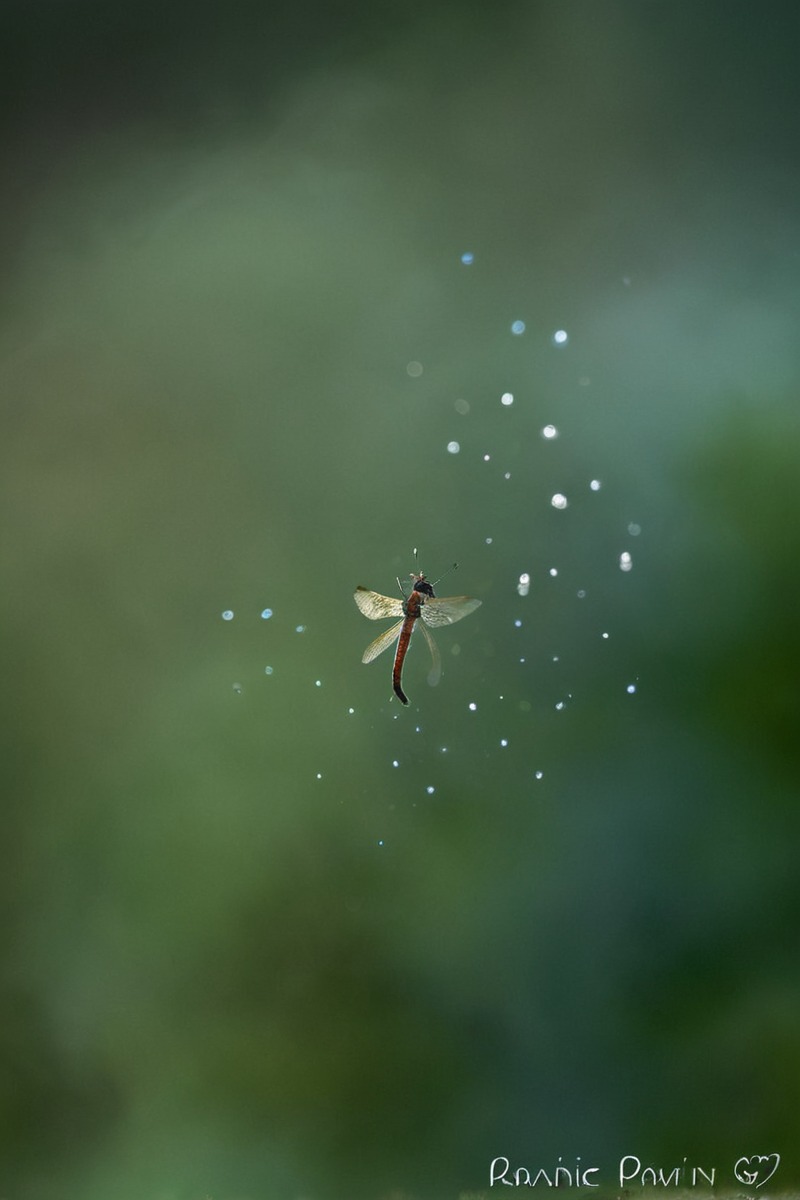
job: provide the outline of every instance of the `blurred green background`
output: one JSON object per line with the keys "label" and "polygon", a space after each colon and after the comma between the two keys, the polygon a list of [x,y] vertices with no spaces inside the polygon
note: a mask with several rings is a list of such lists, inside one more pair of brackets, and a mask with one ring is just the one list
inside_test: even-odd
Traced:
{"label": "blurred green background", "polygon": [[[794,6],[635,2],[264,6],[239,1],[223,6],[8,3],[4,11],[0,477],[5,497],[2,615],[4,773],[0,1022],[0,1193],[16,1200],[231,1200],[457,1195],[486,1185],[495,1155],[532,1168],[580,1158],[611,1183],[622,1154],[659,1166],[715,1166],[724,1188],[740,1155],[781,1153],[774,1189],[800,1185],[800,882],[798,878],[798,283],[798,19]],[[443,589],[481,597],[478,613],[439,637],[446,670],[438,690],[427,688],[424,645],[412,645],[405,673],[410,709],[391,699],[389,658],[362,667],[362,649],[377,632],[351,602],[356,583],[393,595],[417,545],[430,576],[460,562]]]}

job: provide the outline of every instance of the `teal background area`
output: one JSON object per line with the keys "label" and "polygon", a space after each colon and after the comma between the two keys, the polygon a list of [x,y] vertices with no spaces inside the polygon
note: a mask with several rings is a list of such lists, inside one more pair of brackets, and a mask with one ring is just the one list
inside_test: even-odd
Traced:
{"label": "teal background area", "polygon": [[[718,1185],[740,1191],[732,1167],[742,1155],[781,1153],[775,1191],[800,1185],[800,918],[798,771],[798,17],[791,6],[632,2],[341,6],[9,4],[4,17],[0,475],[4,497],[2,620],[3,839],[0,843],[0,1193],[14,1200],[279,1200],[456,1196],[487,1187],[493,1157],[531,1168],[596,1163],[613,1192],[617,1160],[716,1168]],[[482,599],[476,614],[437,637],[446,669],[437,690],[426,686],[426,646],[412,642],[404,676],[410,709],[392,700],[389,656],[363,667],[360,654],[377,632],[351,600],[357,583],[394,596],[416,548],[431,578],[460,563],[441,589]]]}

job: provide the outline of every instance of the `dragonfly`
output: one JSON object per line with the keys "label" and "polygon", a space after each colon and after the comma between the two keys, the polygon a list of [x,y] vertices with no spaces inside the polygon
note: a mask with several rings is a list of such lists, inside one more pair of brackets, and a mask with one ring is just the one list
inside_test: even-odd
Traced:
{"label": "dragonfly", "polygon": [[370,663],[397,641],[392,676],[394,693],[405,706],[409,701],[402,687],[402,669],[415,624],[420,624],[431,654],[433,664],[427,680],[434,687],[441,677],[441,660],[437,646],[429,629],[454,624],[476,610],[482,604],[480,600],[465,596],[440,598],[435,595],[434,588],[440,580],[431,583],[423,573],[415,572],[410,576],[413,581],[411,591],[407,595],[399,578],[397,582],[403,598],[389,597],[358,585],[354,594],[355,602],[362,614],[373,620],[395,617],[400,619],[368,645],[362,657],[362,663]]}

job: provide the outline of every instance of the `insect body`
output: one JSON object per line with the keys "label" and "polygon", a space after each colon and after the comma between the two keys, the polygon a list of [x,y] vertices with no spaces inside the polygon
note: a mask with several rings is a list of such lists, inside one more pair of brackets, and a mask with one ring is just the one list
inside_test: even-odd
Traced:
{"label": "insect body", "polygon": [[[452,624],[462,619],[480,606],[482,601],[465,596],[442,598],[435,597],[434,587],[422,573],[412,575],[413,585],[410,594],[400,599],[388,597],[359,586],[354,593],[355,601],[361,612],[370,619],[397,617],[402,618],[368,645],[362,657],[363,663],[369,663],[397,641],[392,678],[394,692],[404,705],[410,702],[402,689],[402,668],[415,624],[420,623],[431,653],[433,664],[428,681],[433,685],[438,683],[441,673],[441,661],[438,650],[429,629]],[[397,580],[402,593],[402,584]]]}

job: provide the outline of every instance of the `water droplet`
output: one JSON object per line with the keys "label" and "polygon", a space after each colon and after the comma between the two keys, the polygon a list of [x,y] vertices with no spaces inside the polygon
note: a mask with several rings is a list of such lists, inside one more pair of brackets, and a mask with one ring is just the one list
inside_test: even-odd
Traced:
{"label": "water droplet", "polygon": [[392,763],[393,768],[398,768],[400,764],[398,760],[393,760]]}
{"label": "water droplet", "polygon": [[641,526],[635,523],[630,523],[627,528],[628,532],[631,536],[638,536],[641,532]]}
{"label": "water droplet", "polygon": [[408,376],[415,378],[420,376],[423,372],[423,367],[421,363],[415,360],[411,360],[407,365],[406,369]]}
{"label": "water droplet", "polygon": [[608,639],[609,637],[609,633],[607,632],[603,632],[601,636],[602,636],[603,639]]}
{"label": "water droplet", "polygon": [[349,709],[348,707],[348,715],[354,715],[355,711],[354,708],[350,707]]}
{"label": "water droplet", "polygon": [[469,251],[462,253],[460,261],[465,265],[471,265],[474,261],[474,254]]}
{"label": "water droplet", "polygon": [[590,482],[590,489],[596,492],[600,490],[602,485],[600,480],[594,479]]}
{"label": "water droplet", "polygon": [[540,769],[535,772],[535,779],[540,781],[543,777],[543,773]]}
{"label": "water droplet", "polygon": [[514,625],[517,629],[522,627],[522,620],[518,618],[514,620]]}
{"label": "water droplet", "polygon": [[501,397],[501,404],[508,407],[512,405],[514,401],[514,397],[512,393],[506,392]]}
{"label": "water droplet", "polygon": [[500,741],[500,746],[503,748],[507,747],[509,743],[507,738],[501,738]]}
{"label": "water droplet", "polygon": [[555,493],[551,499],[551,505],[555,508],[561,510],[565,509],[568,505],[567,497],[560,493]]}
{"label": "water droplet", "polygon": [[319,679],[315,681],[315,686],[319,688],[320,687],[322,686],[321,679],[320,681]]}
{"label": "water droplet", "polygon": [[549,569],[549,575],[554,578],[557,577],[558,573],[558,569],[553,567]]}
{"label": "water droplet", "polygon": [[474,702],[470,702],[468,706],[468,709],[473,712],[477,710],[477,704]]}
{"label": "water droplet", "polygon": [[426,787],[426,791],[428,795],[433,795],[435,792],[435,788],[433,785],[429,785]]}
{"label": "water droplet", "polygon": [[487,453],[483,455],[483,461],[485,462],[489,462],[491,457],[490,454]]}
{"label": "water droplet", "polygon": [[470,410],[470,405],[468,401],[462,398],[459,398],[454,401],[454,407],[460,415],[466,415]]}
{"label": "water droplet", "polygon": [[455,455],[460,452],[460,443],[456,441],[451,441],[447,443],[447,450],[450,454]]}
{"label": "water droplet", "polygon": [[274,673],[274,669],[271,665],[267,665],[264,670],[266,675],[270,676]]}
{"label": "water droplet", "polygon": [[587,593],[586,593],[585,589],[579,589],[576,594],[577,598],[581,599],[585,598]]}
{"label": "water droplet", "polygon": [[553,343],[558,346],[566,345],[569,339],[566,330],[560,329],[553,334]]}
{"label": "water droplet", "polygon": [[524,321],[520,320],[515,320],[511,326],[511,331],[513,335],[520,336],[525,332],[526,326]]}
{"label": "water droplet", "polygon": [[559,436],[559,432],[554,424],[548,424],[542,428],[541,435],[544,439],[549,440],[555,439]]}
{"label": "water droplet", "polygon": [[242,694],[243,689],[241,683],[236,682],[232,685],[234,692],[238,694]]}
{"label": "water droplet", "polygon": [[261,618],[265,620],[270,619],[273,615],[273,610],[270,608],[265,608],[261,613]]}
{"label": "water droplet", "polygon": [[628,572],[632,570],[632,555],[626,551],[621,553],[619,563],[620,570],[624,572]]}
{"label": "water droplet", "polygon": [[231,610],[224,610],[221,615],[223,620],[230,621],[234,619],[234,612]]}
{"label": "water droplet", "polygon": [[527,573],[522,573],[519,578],[517,586],[517,592],[522,597],[529,595],[530,585],[530,575]]}
{"label": "water droplet", "polygon": [[637,689],[636,684],[629,684],[626,688],[627,694],[635,694]]}
{"label": "water droplet", "polygon": [[485,544],[487,545],[491,545],[493,541],[493,537],[488,537],[486,538],[485,539]]}
{"label": "water droplet", "polygon": [[306,626],[301,624],[295,627],[295,632],[299,634],[301,634],[306,631]]}

